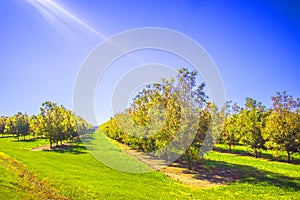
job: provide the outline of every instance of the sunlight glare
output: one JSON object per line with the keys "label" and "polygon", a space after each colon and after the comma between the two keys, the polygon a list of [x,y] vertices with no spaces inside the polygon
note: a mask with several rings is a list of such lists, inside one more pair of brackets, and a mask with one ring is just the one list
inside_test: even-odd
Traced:
{"label": "sunlight glare", "polygon": [[83,27],[94,34],[102,39],[105,39],[105,36],[99,32],[82,20],[77,17],[65,8],[57,3],[51,0],[24,0],[26,1],[38,10],[40,13],[48,22],[56,27],[57,26],[64,29],[66,28],[63,23],[68,21],[74,23]]}

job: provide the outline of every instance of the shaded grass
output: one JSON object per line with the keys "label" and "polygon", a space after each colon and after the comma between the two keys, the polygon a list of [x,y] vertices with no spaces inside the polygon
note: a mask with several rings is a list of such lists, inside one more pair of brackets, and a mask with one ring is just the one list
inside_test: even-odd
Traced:
{"label": "shaded grass", "polygon": [[[217,144],[214,146],[214,150],[218,152],[226,153],[235,154],[242,156],[254,156],[252,150],[246,147],[241,145],[237,145],[233,146],[231,152],[229,149],[226,145],[222,144]],[[287,156],[286,152],[270,150],[259,150],[259,158],[262,158],[267,159],[271,161],[287,162]],[[298,153],[294,153],[291,157],[291,163],[296,164],[300,164],[300,154]]]}
{"label": "shaded grass", "polygon": [[[205,177],[199,176],[194,178],[210,180],[212,182],[218,182],[221,180],[227,181],[225,180],[230,179],[233,181],[236,181],[240,183],[253,183],[251,184],[263,183],[274,186],[293,191],[300,191],[300,177],[289,176],[278,173],[268,170],[262,170],[252,166],[251,164],[246,165],[230,163],[222,161],[210,160],[206,160],[203,164],[209,168],[207,173],[205,173]],[[211,175],[218,175],[218,177],[210,176]]]}
{"label": "shaded grass", "polygon": [[266,159],[260,158],[257,159],[253,157],[249,156],[241,156],[234,154],[223,153],[211,151],[206,157],[206,159],[217,161],[221,161],[225,162],[229,164],[235,164],[245,166],[252,166],[259,170],[263,170],[265,171],[277,173],[291,177],[296,177],[296,178],[300,177],[300,165],[285,163],[284,162],[270,161]]}
{"label": "shaded grass", "polygon": [[45,152],[51,152],[62,153],[79,154],[83,154],[87,153],[86,148],[85,146],[78,144],[74,143],[71,145],[60,145],[56,147],[53,148],[55,149],[47,150],[42,150]]}

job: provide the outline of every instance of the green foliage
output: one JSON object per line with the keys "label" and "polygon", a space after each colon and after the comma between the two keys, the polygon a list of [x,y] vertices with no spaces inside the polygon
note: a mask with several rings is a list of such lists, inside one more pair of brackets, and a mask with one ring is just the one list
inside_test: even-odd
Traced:
{"label": "green foliage", "polygon": [[150,84],[139,92],[134,99],[130,108],[122,113],[118,114],[105,123],[100,126],[100,130],[104,132],[110,138],[117,140],[137,149],[147,152],[151,152],[155,151],[156,154],[168,160],[171,152],[180,155],[185,154],[190,167],[192,167],[192,159],[198,159],[201,145],[209,129],[209,125],[211,120],[211,110],[214,105],[206,103],[207,96],[204,91],[205,84],[196,85],[196,77],[197,73],[193,71],[191,73],[187,68],[183,68],[178,71],[178,78],[169,80],[163,79],[162,84]]}
{"label": "green foliage", "polygon": [[265,140],[264,140],[262,135],[262,131],[264,127],[265,115],[265,110],[264,105],[263,107],[259,101],[257,104],[256,100],[250,99],[252,98],[247,98],[246,101],[245,109],[240,112],[239,118],[240,118],[239,122],[240,122],[239,126],[241,127],[240,131],[241,137],[241,141],[247,146],[251,148],[254,152],[255,157],[257,158],[260,150],[265,148],[264,143],[265,145]]}
{"label": "green foliage", "polygon": [[20,112],[18,112],[18,113],[11,117],[7,118],[6,123],[5,121],[4,133],[14,135],[19,141],[19,137],[22,136],[24,137],[30,133],[30,130],[29,119],[27,115]]}
{"label": "green foliage", "polygon": [[6,118],[7,117],[2,117],[4,116],[0,117],[0,134],[2,134],[2,136],[3,136],[5,128]]}
{"label": "green foliage", "polygon": [[238,143],[240,139],[241,125],[240,127],[241,122],[240,121],[241,119],[239,115],[240,109],[240,107],[236,105],[238,104],[231,105],[231,102],[226,102],[225,106],[223,108],[220,113],[220,115],[223,115],[225,119],[224,120],[223,125],[221,131],[221,142],[227,145],[228,145],[230,152],[232,148],[232,147]]}
{"label": "green foliage", "polygon": [[8,117],[5,123],[4,133],[6,134],[10,134],[14,135],[17,134],[16,124],[16,120],[14,116],[10,117]]}
{"label": "green foliage", "polygon": [[230,150],[232,145],[239,143],[246,145],[257,158],[262,148],[263,149],[268,148],[277,151],[286,151],[288,156],[288,162],[290,162],[292,153],[300,152],[300,99],[296,100],[285,92],[282,93],[278,92],[276,96],[272,97],[273,107],[268,110],[259,102],[250,98],[246,98],[246,102],[244,108],[239,108],[236,106],[232,106],[228,102],[220,113],[226,117],[222,128],[221,142],[228,145]]}
{"label": "green foliage", "polygon": [[291,153],[299,152],[300,148],[300,122],[299,124],[300,118],[299,109],[300,103],[299,99],[295,101],[292,96],[287,94],[286,92],[280,93],[278,92],[276,96],[272,97],[273,103],[273,109],[267,119],[265,131],[265,137],[267,140],[267,146],[272,149],[283,151],[286,151],[288,156],[288,162],[292,161],[291,160]]}
{"label": "green foliage", "polygon": [[[276,97],[272,97],[273,103],[273,108],[268,109],[259,102],[251,98],[247,98],[244,107],[241,107],[228,101],[220,111],[213,103],[207,101],[208,98],[205,92],[205,83],[196,86],[196,72],[190,72],[185,68],[178,70],[178,75],[176,79],[166,80],[165,78],[161,84],[153,84],[149,85],[140,91],[133,100],[131,107],[123,112],[118,114],[99,127],[107,136],[118,141],[145,152],[154,152],[158,155],[168,160],[170,152],[180,154],[184,154],[183,158],[187,160],[191,169],[193,161],[203,157],[201,148],[210,148],[203,146],[206,140],[210,140],[209,144],[213,144],[216,141],[226,144],[230,151],[235,144],[244,144],[252,154],[258,158],[262,149],[274,149],[287,152],[289,162],[291,153],[300,152],[300,100],[295,100],[285,92],[282,94],[278,92]],[[176,145],[170,145],[171,141]],[[184,150],[177,147],[185,147]]]}
{"label": "green foliage", "polygon": [[63,105],[59,106],[55,103],[47,101],[48,102],[43,103],[40,109],[40,114],[35,116],[29,116],[20,112],[8,118],[2,117],[0,119],[0,133],[4,134],[4,133],[13,135],[19,140],[19,136],[23,136],[25,141],[25,136],[29,135],[30,133],[36,138],[44,137],[48,138],[50,143],[50,147],[52,148],[54,144],[58,145],[58,143],[62,144],[64,140],[65,141],[70,140],[68,141],[79,139],[79,137],[88,133],[93,129],[92,125],[88,124],[84,119],[76,115],[62,106]]}
{"label": "green foliage", "polygon": [[29,134],[30,132],[30,128],[29,119],[27,115],[25,114],[23,114],[19,112],[15,115],[16,121],[16,127],[18,140],[19,140],[19,136],[23,136],[25,141],[25,136]]}
{"label": "green foliage", "polygon": [[34,137],[34,138],[38,138],[41,137],[46,136],[46,133],[44,129],[42,116],[41,115],[33,116],[35,115],[31,116],[29,120],[30,126],[30,130],[31,132]]}
{"label": "green foliage", "polygon": [[[72,140],[79,137],[79,133],[81,135],[87,133],[92,126],[87,123],[81,118],[77,117],[70,111],[66,109],[62,106],[58,106],[57,104],[48,101],[43,103],[40,109],[40,117],[34,119],[32,124],[37,125],[37,132],[41,131],[41,132],[45,133],[47,138],[48,138],[50,143],[51,149],[54,142],[57,146],[59,141],[62,145],[62,142],[68,140]],[[40,120],[37,122],[34,120]]]}

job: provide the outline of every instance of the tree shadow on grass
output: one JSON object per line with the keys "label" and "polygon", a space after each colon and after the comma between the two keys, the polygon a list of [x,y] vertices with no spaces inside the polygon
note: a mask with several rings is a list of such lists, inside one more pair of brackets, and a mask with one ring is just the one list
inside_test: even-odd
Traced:
{"label": "tree shadow on grass", "polygon": [[[189,174],[194,174],[193,178],[200,180],[205,180],[217,184],[227,184],[235,182],[257,184],[262,184],[271,185],[285,189],[291,190],[298,191],[300,190],[300,177],[291,177],[285,176],[281,174],[276,173],[262,170],[259,170],[254,167],[243,165],[233,164],[220,161],[209,160],[205,160],[195,164],[194,171],[190,170],[185,170],[184,173]],[[185,163],[181,163],[177,166],[182,167],[187,167]]]}
{"label": "tree shadow on grass", "polygon": [[24,140],[23,137],[21,140],[21,137],[19,141],[17,139],[14,141],[18,142],[34,142],[38,139],[34,138],[29,138]]}
{"label": "tree shadow on grass", "polygon": [[9,138],[13,139],[12,142],[35,142],[36,140],[36,138],[29,138],[29,137],[24,139],[24,137],[22,136],[19,137],[19,141],[16,136],[12,135],[3,135],[5,136],[0,136],[0,140],[2,138]]}
{"label": "tree shadow on grass", "polygon": [[55,146],[54,145],[52,149],[48,148],[49,149],[44,149],[43,152],[52,152],[61,153],[66,154],[64,153],[77,154],[85,154],[87,153],[86,148],[78,143],[79,144],[73,143],[69,144],[66,144]]}
{"label": "tree shadow on grass", "polygon": [[[63,153],[80,154],[86,154],[87,152],[87,150],[85,146],[83,146],[81,141],[75,141],[71,143],[67,143],[60,145],[53,145],[53,146],[51,149],[49,144],[41,146],[35,147],[32,148],[31,151],[37,151],[50,152]],[[18,142],[23,142],[21,141],[15,141]]]}
{"label": "tree shadow on grass", "polygon": [[[233,149],[231,150],[218,147],[214,147],[214,151],[216,151],[222,153],[226,153],[233,154],[241,156],[248,156],[255,157],[251,153],[246,151],[237,149]],[[270,161],[275,161],[287,163],[287,158],[283,156],[276,157],[276,158],[270,154],[262,152],[259,153],[259,158],[261,158],[266,159]],[[300,159],[297,159],[292,157],[291,164],[300,164]]]}
{"label": "tree shadow on grass", "polygon": [[1,135],[0,138],[14,138],[16,136],[10,135]]}
{"label": "tree shadow on grass", "polygon": [[14,138],[10,141],[12,142],[23,143],[27,143],[36,142],[37,139],[35,138],[27,138],[29,139],[25,138],[27,139],[21,138],[19,140],[15,137],[12,137]]}

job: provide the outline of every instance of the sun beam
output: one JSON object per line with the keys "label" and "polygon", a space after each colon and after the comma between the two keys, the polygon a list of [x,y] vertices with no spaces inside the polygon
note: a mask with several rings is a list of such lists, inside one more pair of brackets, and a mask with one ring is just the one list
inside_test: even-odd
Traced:
{"label": "sun beam", "polygon": [[[51,24],[55,26],[57,26],[63,29],[66,29],[66,25],[65,26],[63,22],[72,22],[83,27],[87,30],[91,32],[102,39],[106,38],[103,34],[96,30],[88,24],[73,14],[65,8],[57,3],[51,0],[26,0],[27,2],[37,9],[44,18]],[[71,25],[69,23],[67,25]]]}
{"label": "sun beam", "polygon": [[[106,36],[79,18],[62,6],[52,0],[24,0],[27,2],[31,5],[41,14],[44,19],[56,29],[59,31],[63,32],[64,34],[69,33],[72,35],[77,32],[71,30],[73,29],[75,24],[79,26],[92,33],[103,40],[105,40],[108,38]],[[138,63],[144,63],[138,58],[134,55],[129,55],[130,58]],[[123,51],[123,49],[117,44],[109,42],[113,45],[113,46],[121,51]]]}

